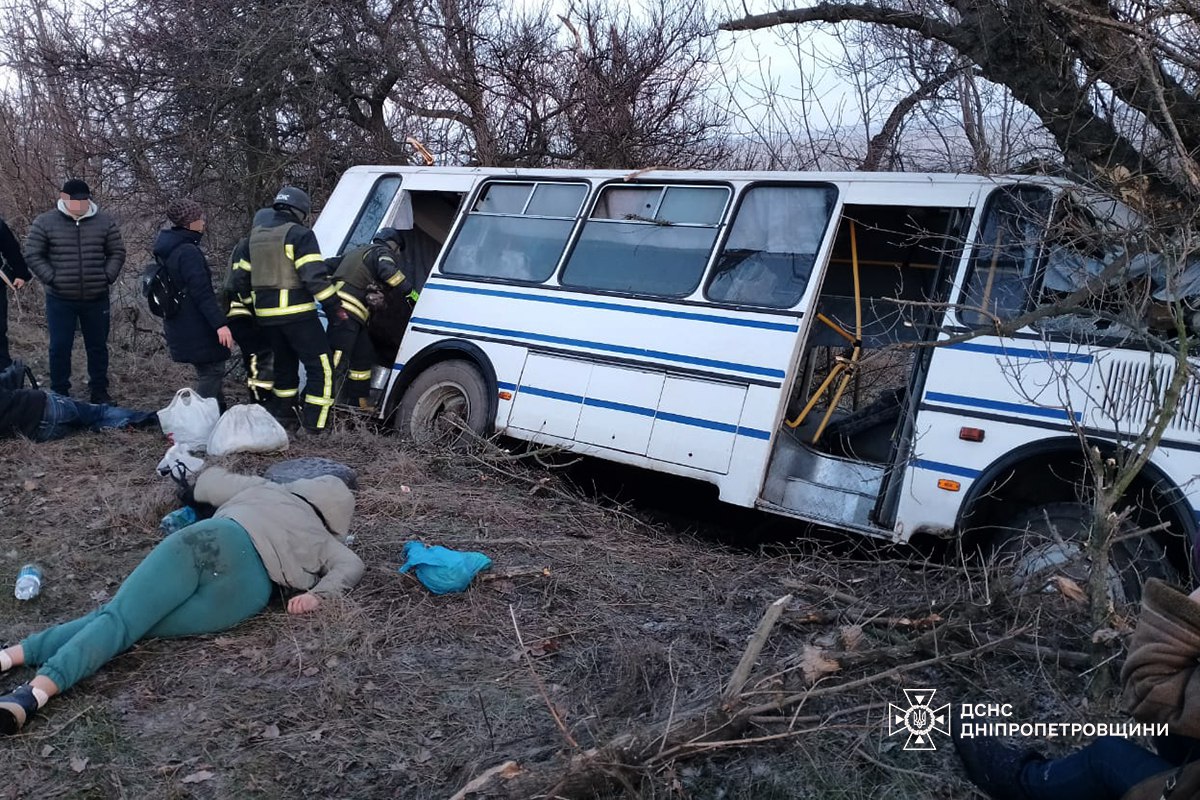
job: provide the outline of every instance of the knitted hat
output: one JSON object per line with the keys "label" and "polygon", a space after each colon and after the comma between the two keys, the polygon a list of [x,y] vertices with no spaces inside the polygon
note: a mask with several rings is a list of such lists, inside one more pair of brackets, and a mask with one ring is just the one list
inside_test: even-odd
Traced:
{"label": "knitted hat", "polygon": [[205,215],[199,203],[186,198],[171,200],[166,209],[166,216],[173,226],[180,227],[185,227],[190,223],[200,219]]}

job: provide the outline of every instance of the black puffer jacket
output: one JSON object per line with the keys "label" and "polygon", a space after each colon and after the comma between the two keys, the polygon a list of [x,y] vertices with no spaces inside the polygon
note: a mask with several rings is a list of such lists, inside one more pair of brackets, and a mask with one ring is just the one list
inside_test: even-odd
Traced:
{"label": "black puffer jacket", "polygon": [[[27,267],[17,240],[4,220],[0,217],[0,258],[7,266],[7,277],[11,279],[19,279],[27,281],[32,277]],[[0,280],[0,295],[7,286]]]}
{"label": "black puffer jacket", "polygon": [[87,215],[77,221],[66,213],[62,206],[39,215],[32,223],[24,248],[25,259],[32,273],[44,283],[49,293],[67,300],[93,300],[106,297],[111,284],[116,281],[125,262],[126,250],[117,223],[93,203]]}
{"label": "black puffer jacket", "polygon": [[169,350],[174,362],[199,364],[226,360],[231,353],[217,339],[216,330],[227,325],[226,315],[220,308],[213,289],[211,272],[199,245],[201,233],[181,228],[171,228],[159,232],[153,248],[155,257],[165,263],[172,282],[184,292],[185,296],[177,314],[163,321]]}
{"label": "black puffer jacket", "polygon": [[13,438],[19,434],[31,438],[42,420],[46,404],[46,392],[31,389],[11,390],[0,388],[0,439]]}

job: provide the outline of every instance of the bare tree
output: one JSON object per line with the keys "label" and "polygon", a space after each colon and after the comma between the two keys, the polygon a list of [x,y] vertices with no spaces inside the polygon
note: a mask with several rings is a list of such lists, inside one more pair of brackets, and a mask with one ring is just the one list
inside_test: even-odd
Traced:
{"label": "bare tree", "polygon": [[1070,168],[1080,176],[1113,184],[1132,198],[1144,184],[1150,197],[1171,202],[1194,197],[1200,187],[1195,156],[1200,150],[1200,99],[1194,91],[1197,62],[1193,56],[1196,22],[1193,8],[1180,8],[1177,15],[1162,15],[1154,5],[1087,4],[1073,0],[1020,0],[1008,3],[863,3],[829,2],[726,21],[721,27],[730,30],[752,30],[784,25],[856,23],[894,31],[903,31],[946,46],[975,67],[981,76],[1002,87],[1033,112],[1053,138]]}

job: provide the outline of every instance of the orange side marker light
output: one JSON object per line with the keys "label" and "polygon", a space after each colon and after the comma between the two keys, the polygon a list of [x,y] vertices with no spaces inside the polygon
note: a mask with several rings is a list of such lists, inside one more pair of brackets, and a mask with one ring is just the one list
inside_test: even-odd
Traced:
{"label": "orange side marker light", "polygon": [[504,390],[500,390],[499,393],[499,398],[506,401],[511,400],[513,396],[512,392]]}
{"label": "orange side marker light", "polygon": [[938,480],[937,483],[938,488],[948,491],[955,492],[960,491],[961,487],[960,482],[944,478]]}
{"label": "orange side marker light", "polygon": [[960,427],[959,438],[962,440],[974,442],[983,442],[985,434],[984,429],[970,427]]}

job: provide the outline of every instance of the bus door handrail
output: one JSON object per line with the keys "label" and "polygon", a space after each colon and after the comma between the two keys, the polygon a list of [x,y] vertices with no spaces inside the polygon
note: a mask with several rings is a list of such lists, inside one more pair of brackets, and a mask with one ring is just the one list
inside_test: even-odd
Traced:
{"label": "bus door handrail", "polygon": [[851,343],[850,357],[838,356],[835,365],[795,419],[784,423],[792,430],[800,426],[837,378],[842,377],[822,419],[810,442],[816,445],[825,430],[840,400],[856,371],[862,351],[862,301],[855,221],[850,219],[851,258],[855,311],[855,332],[853,336],[839,324],[822,313],[817,313],[817,319],[828,326]]}

